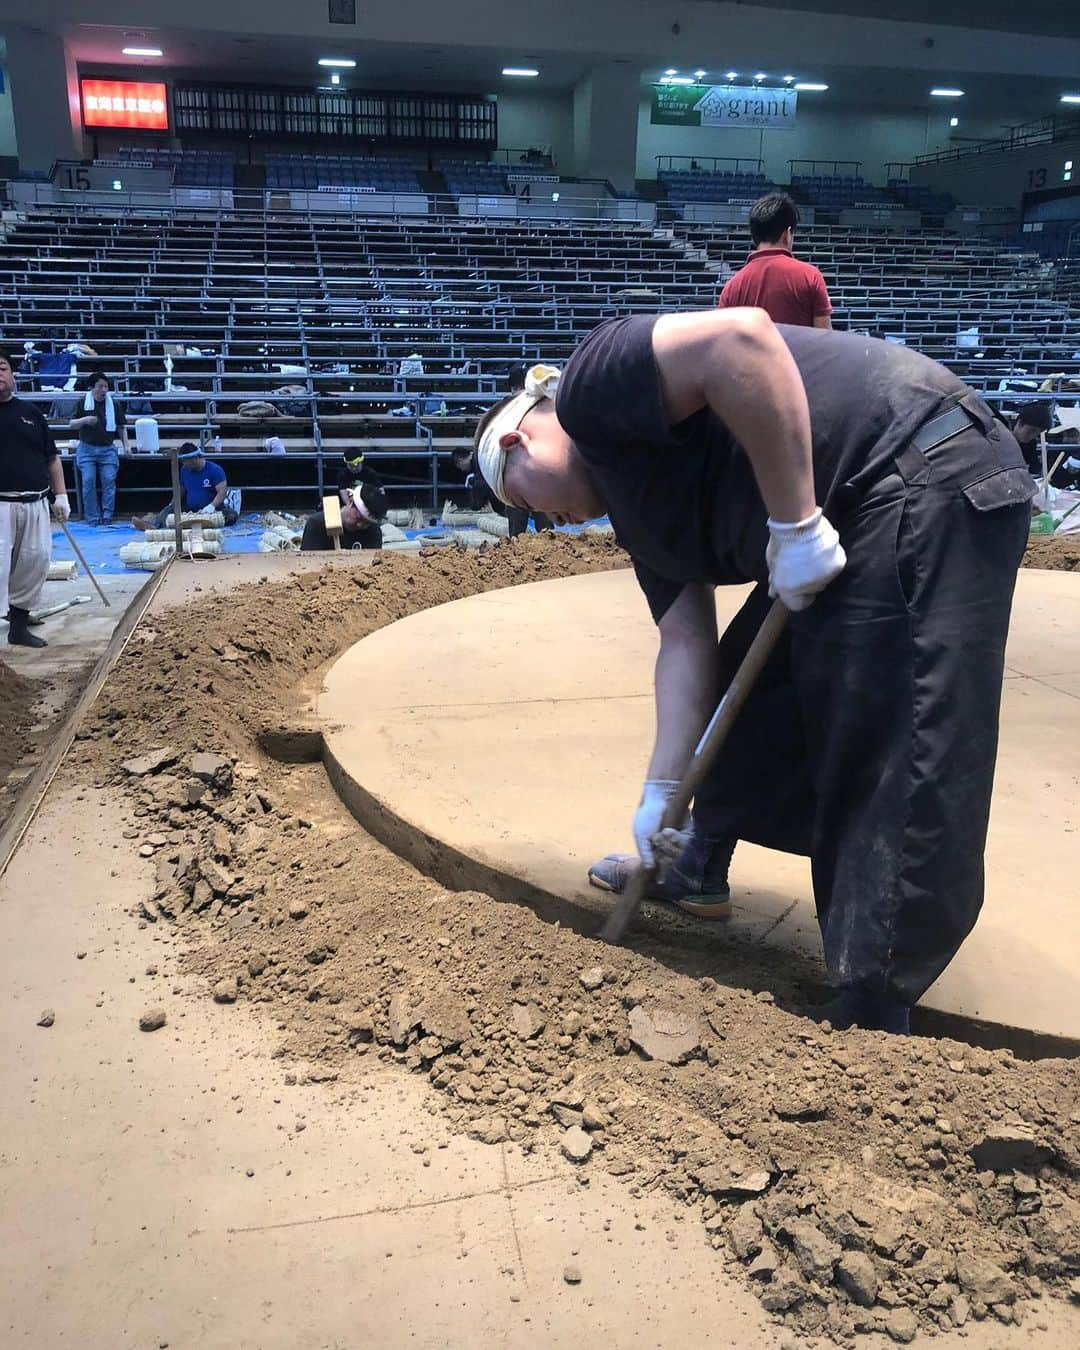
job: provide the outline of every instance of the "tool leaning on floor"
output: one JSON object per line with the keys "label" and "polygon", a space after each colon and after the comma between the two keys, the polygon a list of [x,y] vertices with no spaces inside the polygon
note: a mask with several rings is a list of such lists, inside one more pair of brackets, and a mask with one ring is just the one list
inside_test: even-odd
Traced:
{"label": "tool leaning on floor", "polygon": [[[946,369],[913,351],[850,333],[775,325],[761,310],[731,309],[611,320],[590,333],[561,372],[534,366],[524,392],[491,408],[477,429],[477,465],[491,489],[505,504],[545,511],[561,524],[608,513],[657,622],[656,737],[633,829],[641,862],[668,868],[648,894],[703,917],[722,917],[729,909],[728,867],[739,839],[811,857],[815,900],[834,997],[822,1012],[834,1023],[906,1032],[912,1007],[948,964],[979,916],[1005,642],[1015,580],[1027,535],[1034,486],[1015,441],[979,398]],[[790,615],[697,791],[688,831],[660,828],[722,691],[731,683],[769,611],[771,595],[782,600]],[[714,586],[751,582],[757,585],[723,635],[717,636]],[[639,860],[611,854],[589,870],[594,883],[622,893]]]}

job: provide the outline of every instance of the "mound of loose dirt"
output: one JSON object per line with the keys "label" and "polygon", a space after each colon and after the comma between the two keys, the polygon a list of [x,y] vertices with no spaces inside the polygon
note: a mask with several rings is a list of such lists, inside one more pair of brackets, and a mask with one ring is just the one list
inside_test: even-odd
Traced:
{"label": "mound of loose dirt", "polygon": [[4,823],[16,790],[8,784],[9,775],[33,746],[32,721],[32,710],[39,694],[34,681],[24,678],[0,660],[0,826]]}
{"label": "mound of loose dirt", "polygon": [[1080,532],[1059,536],[1037,537],[1030,539],[1023,561],[1023,566],[1051,570],[1064,570],[1073,571],[1080,570]]}
{"label": "mound of loose dirt", "polygon": [[1080,1268],[1080,1068],[1072,1061],[1027,1062],[953,1042],[833,1032],[778,1004],[799,1005],[798,975],[770,968],[770,954],[731,942],[724,956],[702,948],[691,921],[655,928],[634,949],[616,948],[479,893],[449,893],[367,837],[339,805],[319,766],[261,762],[253,736],[296,704],[298,690],[328,659],[364,633],[428,605],[496,586],[613,566],[622,557],[609,542],[528,539],[481,551],[380,559],[368,569],[331,569],[216,597],[154,618],[154,644],[128,650],[86,732],[85,760],[100,782],[123,783],[130,795],[132,842],[157,854],[157,886],[142,908],[145,920],[176,925],[190,938],[189,965],[205,977],[206,995],[265,1004],[291,1072],[331,1076],[360,1056],[375,1056],[427,1076],[450,1124],[487,1141],[559,1149],[585,1171],[599,1166],[636,1192],[661,1190],[693,1212],[719,1256],[741,1267],[764,1305],[804,1336],[886,1331],[897,1341],[976,1318],[1019,1322],[1030,1299],[1064,1292]]}

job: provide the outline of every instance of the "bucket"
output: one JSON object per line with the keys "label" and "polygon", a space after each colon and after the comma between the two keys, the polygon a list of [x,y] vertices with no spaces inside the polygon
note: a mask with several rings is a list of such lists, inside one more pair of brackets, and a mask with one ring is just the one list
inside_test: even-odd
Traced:
{"label": "bucket", "polygon": [[136,418],[135,423],[135,436],[137,450],[141,453],[158,453],[160,448],[158,423],[154,417],[145,416]]}

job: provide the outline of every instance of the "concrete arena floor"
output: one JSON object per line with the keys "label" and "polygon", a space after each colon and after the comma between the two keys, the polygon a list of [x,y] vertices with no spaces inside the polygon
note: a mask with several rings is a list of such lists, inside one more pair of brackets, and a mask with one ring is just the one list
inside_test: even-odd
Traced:
{"label": "concrete arena floor", "polygon": [[[652,736],[655,632],[630,570],[555,580],[476,596],[409,617],[362,640],[332,666],[318,704],[331,772],[362,822],[391,835],[421,860],[448,852],[601,915],[611,901],[584,881],[588,863],[610,850],[633,850],[629,827]],[[1080,742],[1080,578],[1064,572],[1021,571],[1007,657],[1000,752],[987,856],[987,897],[981,920],[954,963],[924,999],[932,1009],[1038,1032],[1080,1039],[1080,918],[1075,903],[1080,866],[1080,799],[1076,747]],[[741,843],[732,868],[735,928],[764,945],[820,953],[807,861]],[[743,589],[719,588],[720,623],[741,604]]]}

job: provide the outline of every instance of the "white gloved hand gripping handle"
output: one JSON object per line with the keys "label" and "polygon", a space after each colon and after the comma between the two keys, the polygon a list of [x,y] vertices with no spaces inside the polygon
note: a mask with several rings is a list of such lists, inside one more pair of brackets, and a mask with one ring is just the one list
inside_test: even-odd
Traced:
{"label": "white gloved hand gripping handle", "polygon": [[63,494],[57,494],[51,507],[51,511],[55,519],[62,522],[66,522],[70,517],[71,512],[68,497],[66,493]]}
{"label": "white gloved hand gripping handle", "polygon": [[787,523],[768,520],[770,536],[766,554],[769,577],[769,594],[780,599],[789,611],[796,612],[809,606],[817,594],[842,572],[846,564],[846,554],[840,543],[838,533],[818,507],[812,515],[801,521]]}

